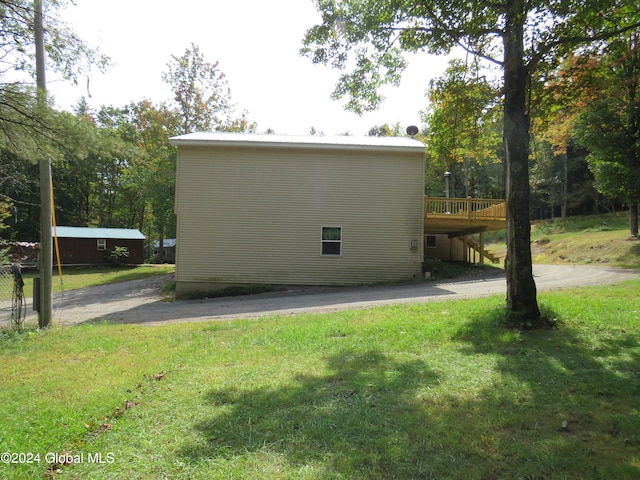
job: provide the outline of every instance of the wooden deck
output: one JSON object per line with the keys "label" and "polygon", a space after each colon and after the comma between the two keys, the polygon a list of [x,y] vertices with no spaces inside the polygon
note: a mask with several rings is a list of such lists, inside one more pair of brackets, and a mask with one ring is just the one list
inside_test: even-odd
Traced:
{"label": "wooden deck", "polygon": [[506,205],[504,200],[464,198],[446,198],[424,197],[424,232],[432,234],[448,234],[449,238],[458,237],[471,234],[494,230],[501,230],[506,228]]}
{"label": "wooden deck", "polygon": [[[482,265],[486,258],[495,263],[499,261],[498,257],[485,250],[484,245],[484,232],[495,230],[502,230],[506,228],[506,205],[504,200],[464,198],[444,198],[424,197],[424,234],[446,234],[449,239],[460,238],[464,249],[464,262],[475,262],[477,252],[479,256],[479,260]],[[472,240],[467,236],[479,233],[479,242]],[[451,250],[449,254],[451,261]]]}

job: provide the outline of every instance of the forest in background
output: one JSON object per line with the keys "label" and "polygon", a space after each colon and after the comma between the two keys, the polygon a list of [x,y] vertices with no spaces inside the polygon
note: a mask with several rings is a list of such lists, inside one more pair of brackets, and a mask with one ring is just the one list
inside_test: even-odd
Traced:
{"label": "forest in background", "polygon": [[[30,1],[0,0],[0,47],[3,51],[0,90],[0,238],[17,241],[39,240],[39,182],[37,160],[42,154],[51,156],[56,220],[58,225],[137,228],[151,241],[175,237],[176,221],[173,211],[176,151],[168,142],[168,137],[195,131],[259,132],[247,112],[235,112],[229,84],[217,63],[206,60],[197,46],[192,44],[181,57],[171,57],[161,78],[171,86],[175,97],[159,104],[145,99],[122,106],[103,106],[94,112],[81,97],[72,113],[37,104],[35,89],[29,82],[12,82],[10,72],[33,73],[30,24]],[[637,235],[637,211],[640,192],[640,104],[638,100],[640,71],[640,33],[635,29],[576,50],[548,69],[539,69],[529,85],[529,105],[531,128],[531,190],[530,219],[542,219],[630,209],[630,233]],[[498,79],[498,68],[476,56],[452,60],[444,75],[427,84],[422,126],[417,137],[427,146],[426,195],[444,196],[444,172],[451,172],[451,196],[504,199],[504,157],[502,133],[504,89]],[[108,59],[72,35],[63,23],[51,17],[47,33],[53,40],[48,52],[53,68],[72,78],[85,68],[108,68]],[[369,135],[406,135],[404,124],[372,126]]]}

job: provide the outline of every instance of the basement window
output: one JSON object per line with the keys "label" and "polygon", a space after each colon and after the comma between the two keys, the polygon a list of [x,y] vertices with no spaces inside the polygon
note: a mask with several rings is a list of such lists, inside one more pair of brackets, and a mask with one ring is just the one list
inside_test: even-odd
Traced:
{"label": "basement window", "polygon": [[341,256],[342,231],[342,227],[322,226],[321,247],[321,254],[324,256]]}
{"label": "basement window", "polygon": [[97,239],[97,250],[100,251],[105,251],[106,249],[106,239]]}
{"label": "basement window", "polygon": [[425,235],[425,247],[428,248],[436,248],[437,244],[436,239],[437,239],[436,235]]}

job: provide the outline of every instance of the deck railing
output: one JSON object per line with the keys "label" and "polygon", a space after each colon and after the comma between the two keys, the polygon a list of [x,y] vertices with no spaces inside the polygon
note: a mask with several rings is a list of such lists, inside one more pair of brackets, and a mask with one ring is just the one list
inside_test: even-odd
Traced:
{"label": "deck railing", "polygon": [[424,197],[424,210],[426,218],[458,218],[472,220],[476,219],[489,220],[502,220],[506,219],[506,205],[504,200],[464,198],[446,198]]}

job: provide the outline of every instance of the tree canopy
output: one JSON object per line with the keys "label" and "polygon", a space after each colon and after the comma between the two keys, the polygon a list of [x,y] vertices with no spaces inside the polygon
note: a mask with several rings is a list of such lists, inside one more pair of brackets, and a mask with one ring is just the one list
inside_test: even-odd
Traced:
{"label": "tree canopy", "polygon": [[[56,143],[60,142],[59,134],[61,118],[56,112],[38,100],[34,85],[36,74],[34,23],[35,15],[33,2],[29,0],[0,0],[0,149],[14,154],[24,159],[35,160],[53,152]],[[108,58],[95,49],[82,42],[75,34],[58,16],[60,9],[68,2],[64,0],[50,0],[47,4],[45,36],[50,70],[65,79],[77,82],[79,76],[94,67],[103,68],[108,64]],[[1,206],[5,210],[16,200],[5,194],[0,198]],[[17,179],[13,175],[7,184],[11,184]]]}
{"label": "tree canopy", "polygon": [[[15,152],[26,157],[36,156],[39,151],[47,150],[47,145],[56,140],[56,120],[53,112],[38,102],[35,94],[34,81],[36,77],[34,26],[34,2],[27,0],[0,0],[0,147]],[[67,2],[63,0],[53,0],[48,3],[45,34],[50,70],[57,73],[64,79],[76,82],[79,76],[94,67],[103,68],[110,61],[97,50],[86,45],[75,34],[58,16],[59,11]]]}
{"label": "tree canopy", "polygon": [[385,84],[399,85],[402,72],[408,63],[403,54],[421,52],[439,55],[451,53],[454,49],[459,48],[504,67],[506,60],[505,38],[518,33],[522,41],[522,63],[528,72],[540,71],[544,65],[555,66],[567,50],[590,42],[603,40],[638,27],[637,8],[630,3],[618,0],[598,0],[551,2],[541,1],[505,0],[494,2],[478,0],[470,2],[462,0],[421,2],[399,2],[391,0],[363,0],[356,2],[345,0],[317,0],[316,5],[322,16],[322,23],[309,29],[304,38],[301,53],[316,63],[351,71],[342,75],[334,93],[335,98],[349,97],[346,108],[359,112],[376,109],[383,99],[378,88]]}
{"label": "tree canopy", "polygon": [[610,43],[597,61],[586,60],[580,64],[585,72],[577,78],[579,83],[589,82],[591,86],[582,88],[591,90],[590,101],[582,106],[576,119],[576,138],[579,143],[589,149],[588,161],[595,178],[597,188],[602,192],[625,201],[629,207],[630,215],[630,234],[638,237],[638,210],[640,202],[640,31],[632,34],[623,36]]}
{"label": "tree canopy", "polygon": [[173,56],[162,76],[163,80],[171,86],[174,94],[173,102],[180,119],[178,126],[177,134],[211,131],[255,131],[256,124],[247,119],[247,113],[243,112],[237,117],[231,98],[231,92],[225,75],[220,68],[218,62],[207,62],[197,45],[192,44],[180,57]]}
{"label": "tree canopy", "polygon": [[[14,62],[0,78],[5,81],[10,73],[21,72],[25,74],[24,82],[0,83],[0,93],[9,92],[16,101],[8,106],[8,93],[0,103],[0,173],[4,176],[0,183],[0,221],[4,219],[12,226],[1,233],[5,237],[20,240],[36,240],[38,236],[38,172],[34,165],[26,160],[45,152],[53,159],[52,172],[55,194],[55,205],[58,223],[67,225],[130,228],[140,229],[150,238],[163,240],[165,236],[175,236],[174,194],[175,190],[176,150],[168,141],[171,136],[192,131],[212,130],[255,131],[255,124],[247,118],[247,112],[236,115],[224,74],[215,63],[208,62],[197,46],[192,44],[182,57],[172,57],[163,78],[173,86],[174,98],[158,104],[145,99],[123,106],[101,106],[98,111],[91,110],[85,98],[80,99],[73,113],[61,112],[40,103],[30,78],[33,49],[33,33],[28,30],[33,22],[32,5],[27,2],[4,2],[0,1],[0,14],[8,4],[21,6],[24,42],[14,45],[15,50],[23,48],[23,64]],[[107,60],[98,53],[87,48],[61,23],[56,23],[55,9],[49,8],[49,42],[62,41],[64,46],[54,46],[53,55],[61,55],[65,48],[77,48],[73,53],[86,55],[87,66],[99,58],[99,67]],[[78,60],[78,71],[64,70],[64,64],[60,64],[62,74],[73,80],[82,72],[83,64]],[[19,38],[5,34],[7,60],[11,42]],[[56,29],[67,34],[52,36]],[[65,2],[52,2],[52,6],[59,7]],[[52,69],[58,68],[54,61]]]}
{"label": "tree canopy", "polygon": [[497,153],[501,143],[500,89],[495,86],[491,80],[481,73],[480,67],[476,62],[472,64],[458,59],[451,61],[443,76],[431,81],[428,93],[429,107],[425,113],[425,120],[429,127],[430,133],[427,148],[432,157],[442,164],[442,168],[449,170],[454,164],[469,161],[481,164],[493,163],[499,160]]}
{"label": "tree canopy", "polygon": [[172,56],[171,62],[167,64],[167,71],[163,73],[163,80],[172,87],[176,109],[180,114],[179,133],[187,133],[201,131],[210,131],[225,123],[227,118],[232,110],[230,90],[225,76],[218,66],[218,62],[211,63],[206,61],[198,46],[192,44],[181,57]]}

